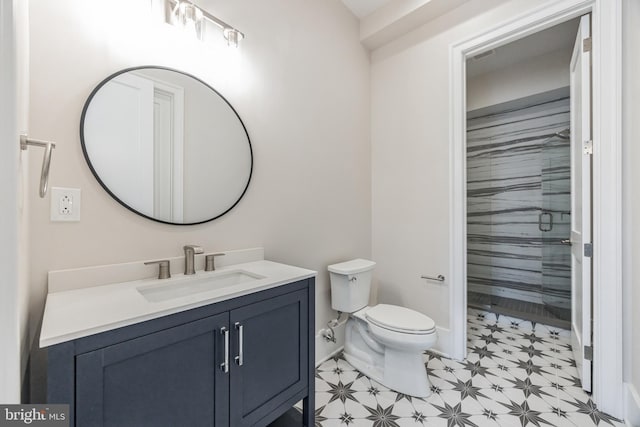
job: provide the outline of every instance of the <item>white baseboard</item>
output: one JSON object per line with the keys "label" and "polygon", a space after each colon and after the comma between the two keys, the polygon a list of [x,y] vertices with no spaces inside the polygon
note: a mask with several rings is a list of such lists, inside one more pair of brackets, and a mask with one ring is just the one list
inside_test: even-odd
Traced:
{"label": "white baseboard", "polygon": [[325,340],[320,331],[318,331],[315,337],[315,356],[316,366],[318,366],[325,361],[332,357],[336,354],[343,350],[345,339],[345,331],[346,319],[342,321],[337,327],[333,328],[335,333],[336,341],[335,343]]}
{"label": "white baseboard", "polygon": [[624,416],[625,424],[630,427],[640,427],[640,395],[633,385],[629,383],[624,383]]}

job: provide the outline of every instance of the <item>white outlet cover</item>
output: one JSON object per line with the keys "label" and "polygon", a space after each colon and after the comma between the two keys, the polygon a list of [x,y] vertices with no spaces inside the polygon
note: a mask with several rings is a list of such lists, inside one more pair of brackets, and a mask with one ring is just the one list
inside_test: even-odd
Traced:
{"label": "white outlet cover", "polygon": [[80,221],[81,201],[81,190],[78,188],[70,188],[52,187],[50,194],[50,217],[51,221],[60,222],[76,222]]}

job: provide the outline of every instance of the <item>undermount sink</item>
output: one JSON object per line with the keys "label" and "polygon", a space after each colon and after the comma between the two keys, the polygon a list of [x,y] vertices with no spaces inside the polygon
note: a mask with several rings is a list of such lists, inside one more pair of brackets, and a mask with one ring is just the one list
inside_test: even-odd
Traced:
{"label": "undermount sink", "polygon": [[217,273],[210,273],[205,276],[196,275],[194,276],[184,276],[174,279],[166,279],[159,282],[136,287],[138,291],[148,302],[160,302],[172,299],[229,287],[239,285],[257,280],[263,279],[266,277],[243,270],[233,270]]}

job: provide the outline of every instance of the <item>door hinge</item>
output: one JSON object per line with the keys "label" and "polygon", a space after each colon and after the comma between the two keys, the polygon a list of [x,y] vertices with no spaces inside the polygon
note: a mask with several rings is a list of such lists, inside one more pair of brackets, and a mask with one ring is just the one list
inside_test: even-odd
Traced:
{"label": "door hinge", "polygon": [[591,346],[584,346],[584,359],[590,361],[594,360],[593,359],[593,347]]}
{"label": "door hinge", "polygon": [[592,38],[590,37],[583,39],[583,52],[591,52],[592,48]]}
{"label": "door hinge", "polygon": [[593,247],[592,243],[585,243],[584,246],[584,256],[589,258],[593,257]]}
{"label": "door hinge", "polygon": [[583,151],[585,155],[592,155],[593,153],[593,144],[592,140],[588,140],[583,142]]}

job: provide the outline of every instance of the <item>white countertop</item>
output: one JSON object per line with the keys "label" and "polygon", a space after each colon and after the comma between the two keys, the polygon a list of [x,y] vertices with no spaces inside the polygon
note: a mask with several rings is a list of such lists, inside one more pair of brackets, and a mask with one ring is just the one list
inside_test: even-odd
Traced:
{"label": "white countertop", "polygon": [[265,277],[248,282],[175,298],[159,302],[150,302],[138,291],[137,287],[159,283],[166,283],[183,278],[183,274],[175,275],[165,281],[152,278],[50,293],[47,297],[40,339],[41,348],[88,336],[175,313],[238,297],[315,276],[315,271],[264,260],[219,267],[215,272],[198,271],[195,276],[187,276],[200,279],[226,271],[243,270]]}

